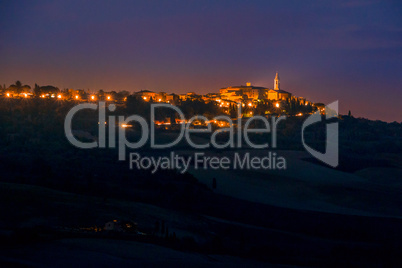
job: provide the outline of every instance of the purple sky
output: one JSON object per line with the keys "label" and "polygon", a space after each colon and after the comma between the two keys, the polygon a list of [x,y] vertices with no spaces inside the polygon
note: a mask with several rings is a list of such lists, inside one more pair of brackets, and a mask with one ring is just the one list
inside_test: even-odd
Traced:
{"label": "purple sky", "polygon": [[398,1],[377,0],[299,1],[191,1],[80,1],[9,1],[0,3],[0,84],[8,85],[20,79],[24,84],[54,85],[63,88],[71,88],[137,91],[143,89],[181,93],[192,91],[200,93],[217,92],[221,87],[244,84],[249,80],[254,85],[272,87],[275,71],[279,71],[281,79],[281,88],[314,101],[328,103],[339,99],[341,113],[346,113],[350,109],[353,115],[388,121],[402,122],[402,3]]}

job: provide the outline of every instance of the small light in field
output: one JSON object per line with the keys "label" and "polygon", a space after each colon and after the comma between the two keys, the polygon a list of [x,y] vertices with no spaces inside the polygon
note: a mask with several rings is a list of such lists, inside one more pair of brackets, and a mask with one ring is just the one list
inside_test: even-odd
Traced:
{"label": "small light in field", "polygon": [[9,97],[10,97],[10,93],[6,93],[6,96]]}
{"label": "small light in field", "polygon": [[59,94],[57,97],[57,98],[61,99],[62,97],[63,96]]}
{"label": "small light in field", "polygon": [[78,99],[80,97],[77,95],[76,94],[75,99]]}
{"label": "small light in field", "polygon": [[94,100],[95,98],[94,94],[93,96],[92,94],[91,99]]}
{"label": "small light in field", "polygon": [[112,98],[109,96],[107,96],[107,100],[110,100]]}
{"label": "small light in field", "polygon": [[277,102],[275,106],[278,108],[279,108],[280,104],[278,103]]}

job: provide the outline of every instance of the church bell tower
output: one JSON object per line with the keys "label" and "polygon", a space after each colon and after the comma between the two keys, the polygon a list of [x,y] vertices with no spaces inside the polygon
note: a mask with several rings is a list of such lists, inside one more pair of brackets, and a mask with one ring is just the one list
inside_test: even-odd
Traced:
{"label": "church bell tower", "polygon": [[279,90],[280,88],[280,80],[278,72],[276,72],[276,75],[274,81],[274,88],[275,90]]}

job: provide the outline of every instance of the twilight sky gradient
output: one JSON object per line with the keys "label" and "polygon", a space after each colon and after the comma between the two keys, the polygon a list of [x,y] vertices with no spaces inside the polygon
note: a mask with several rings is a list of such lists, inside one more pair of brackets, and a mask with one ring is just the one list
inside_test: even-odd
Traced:
{"label": "twilight sky gradient", "polygon": [[84,1],[3,1],[0,5],[0,84],[8,85],[20,79],[24,84],[54,85],[60,88],[72,88],[137,91],[143,89],[181,93],[192,91],[200,93],[217,92],[222,87],[241,84],[251,81],[254,85],[272,87],[275,71],[279,71],[281,79],[281,88],[316,102],[328,103],[338,99],[342,114],[350,109],[353,115],[388,121],[402,122],[402,2],[382,0],[294,1],[287,0],[281,1],[204,1]]}

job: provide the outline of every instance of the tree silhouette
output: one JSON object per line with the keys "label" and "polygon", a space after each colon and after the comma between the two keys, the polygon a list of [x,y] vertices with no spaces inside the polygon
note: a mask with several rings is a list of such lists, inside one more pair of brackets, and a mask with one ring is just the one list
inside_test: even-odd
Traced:
{"label": "tree silhouette", "polygon": [[40,91],[40,86],[39,85],[35,83],[35,86],[33,91],[35,96],[39,96],[41,92]]}
{"label": "tree silhouette", "polygon": [[19,94],[23,92],[24,91],[28,91],[32,88],[28,85],[22,85],[22,84],[18,79],[15,83],[15,84],[10,85],[9,90],[15,92],[13,93]]}

